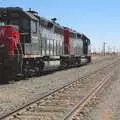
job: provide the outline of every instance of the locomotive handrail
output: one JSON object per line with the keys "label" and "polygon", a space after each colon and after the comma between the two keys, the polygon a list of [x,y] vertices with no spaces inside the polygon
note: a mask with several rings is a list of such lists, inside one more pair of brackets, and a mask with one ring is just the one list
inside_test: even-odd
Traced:
{"label": "locomotive handrail", "polygon": [[30,33],[20,33],[20,35],[28,35]]}

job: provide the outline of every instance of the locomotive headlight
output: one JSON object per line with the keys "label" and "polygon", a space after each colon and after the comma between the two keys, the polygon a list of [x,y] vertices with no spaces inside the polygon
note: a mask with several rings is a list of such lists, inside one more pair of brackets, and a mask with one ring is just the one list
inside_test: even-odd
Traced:
{"label": "locomotive headlight", "polygon": [[1,48],[5,47],[5,45],[3,44],[1,44],[0,47]]}

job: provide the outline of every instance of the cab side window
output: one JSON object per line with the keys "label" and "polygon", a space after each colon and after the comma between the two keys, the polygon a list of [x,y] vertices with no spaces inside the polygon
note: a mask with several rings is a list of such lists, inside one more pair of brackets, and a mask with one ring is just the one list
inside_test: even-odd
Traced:
{"label": "cab side window", "polygon": [[90,40],[88,38],[87,43],[89,46],[90,44]]}
{"label": "cab side window", "polygon": [[31,32],[33,33],[37,33],[37,21],[32,20],[31,23]]}

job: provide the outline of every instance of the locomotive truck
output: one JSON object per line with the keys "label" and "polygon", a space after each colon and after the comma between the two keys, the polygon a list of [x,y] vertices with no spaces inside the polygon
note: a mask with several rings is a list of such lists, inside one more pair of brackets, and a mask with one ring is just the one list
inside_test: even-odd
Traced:
{"label": "locomotive truck", "polygon": [[34,72],[35,74],[39,74],[46,69],[51,69],[53,66],[53,68],[59,64],[60,67],[66,68],[72,66],[78,66],[81,64],[81,60],[82,58],[86,59],[86,63],[91,61],[90,50],[90,40],[87,36],[67,27],[62,26],[55,22],[55,20],[49,20],[39,16],[37,12],[31,10],[25,11],[21,8],[17,7],[8,7],[6,8],[0,8],[0,76],[2,76],[0,79],[1,82],[5,82],[6,78],[10,78],[17,75],[29,75]]}

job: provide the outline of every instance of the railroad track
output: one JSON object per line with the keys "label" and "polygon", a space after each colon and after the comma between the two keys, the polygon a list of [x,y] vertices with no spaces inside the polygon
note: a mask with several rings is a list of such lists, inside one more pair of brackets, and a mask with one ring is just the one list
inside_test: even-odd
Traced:
{"label": "railroad track", "polygon": [[[73,119],[78,111],[80,111],[82,105],[83,108],[84,106],[88,100],[90,100],[97,92],[98,91],[107,83],[114,73],[115,68],[116,70],[115,65],[117,65],[119,61],[118,59],[117,61],[102,68],[86,76],[80,78],[72,82],[67,84],[60,88],[55,90],[52,92],[48,94],[21,107],[16,110],[12,111],[12,112],[1,117],[0,119],[7,120],[58,120],[65,119],[65,120],[69,119]],[[99,81],[98,78],[100,76],[104,79],[99,78]],[[92,84],[92,85],[89,84],[93,83]],[[113,71],[110,70],[112,69]],[[94,88],[92,87],[95,86]],[[77,107],[76,105],[77,103]]]}
{"label": "railroad track", "polygon": [[101,81],[87,94],[74,108],[70,113],[67,113],[69,114],[65,116],[64,120],[77,120],[77,116],[79,116],[79,114],[84,108],[86,104],[87,106],[88,101],[89,103],[91,99],[97,95],[97,92],[98,94],[100,90],[104,87],[105,87],[111,77],[111,74],[114,74],[112,72],[110,73],[105,77],[107,78],[105,78]]}

